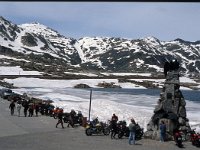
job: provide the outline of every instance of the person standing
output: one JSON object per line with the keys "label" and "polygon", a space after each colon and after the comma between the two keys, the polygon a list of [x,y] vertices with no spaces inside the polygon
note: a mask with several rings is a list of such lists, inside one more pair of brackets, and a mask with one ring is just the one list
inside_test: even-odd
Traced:
{"label": "person standing", "polygon": [[117,123],[118,119],[118,115],[117,117],[114,113],[111,119],[111,121],[113,121]]}
{"label": "person standing", "polygon": [[134,144],[135,146],[135,134],[136,128],[136,124],[134,119],[131,119],[131,123],[129,125],[129,132],[130,130],[129,135],[129,143],[130,145]]}
{"label": "person standing", "polygon": [[166,131],[166,126],[164,122],[165,121],[161,121],[160,128],[160,141],[163,142],[165,141]]}
{"label": "person standing", "polygon": [[75,119],[76,115],[77,115],[74,109],[72,109],[69,116],[69,122],[67,127],[69,127],[70,124],[73,129],[74,127],[74,125],[75,121],[74,123]]}
{"label": "person standing", "polygon": [[16,102],[12,101],[9,106],[10,112],[11,110],[11,115],[14,115],[15,103]]}
{"label": "person standing", "polygon": [[33,104],[31,104],[33,103],[29,104],[29,109],[28,107],[29,115],[27,116],[32,117],[33,116],[34,108]]}
{"label": "person standing", "polygon": [[36,103],[35,108],[36,117],[38,117],[39,108],[39,104],[37,104]]}
{"label": "person standing", "polygon": [[22,105],[21,106],[21,102],[18,102],[17,105],[18,117],[20,117],[20,113]]}
{"label": "person standing", "polygon": [[61,109],[58,113],[58,123],[57,121],[56,127],[57,129],[58,124],[61,124],[62,128],[64,128],[63,123],[63,109]]}

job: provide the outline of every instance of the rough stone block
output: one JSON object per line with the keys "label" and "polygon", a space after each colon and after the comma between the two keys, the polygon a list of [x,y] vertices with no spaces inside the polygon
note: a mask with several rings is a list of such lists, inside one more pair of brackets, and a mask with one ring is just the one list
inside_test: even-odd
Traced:
{"label": "rough stone block", "polygon": [[166,112],[174,112],[172,111],[173,105],[172,104],[172,100],[166,100],[162,103],[163,105],[163,110]]}
{"label": "rough stone block", "polygon": [[186,118],[186,110],[184,106],[180,106],[179,109],[179,116],[185,118]]}
{"label": "rough stone block", "polygon": [[180,125],[185,125],[186,123],[185,119],[184,119],[181,117],[179,117],[178,121]]}
{"label": "rough stone block", "polygon": [[180,105],[182,106],[186,106],[186,103],[184,98],[181,98],[180,101]]}

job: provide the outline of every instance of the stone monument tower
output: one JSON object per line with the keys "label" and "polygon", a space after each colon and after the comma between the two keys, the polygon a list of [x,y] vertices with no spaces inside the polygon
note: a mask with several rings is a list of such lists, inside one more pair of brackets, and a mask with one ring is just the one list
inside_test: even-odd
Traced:
{"label": "stone monument tower", "polygon": [[173,131],[176,129],[184,131],[186,130],[190,130],[189,120],[187,119],[186,112],[186,107],[185,109],[186,104],[185,100],[179,88],[180,88],[179,74],[179,63],[176,61],[170,61],[172,62],[166,64],[169,66],[164,65],[164,70],[166,79],[164,83],[164,85],[160,94],[160,98],[158,100],[156,107],[155,107],[153,116],[152,116],[150,121],[147,125],[147,130],[144,135],[145,138],[148,138],[158,140],[160,139],[159,129],[159,125],[161,121],[164,121],[166,125],[167,129],[167,134],[166,136],[167,140],[171,140],[173,137]]}

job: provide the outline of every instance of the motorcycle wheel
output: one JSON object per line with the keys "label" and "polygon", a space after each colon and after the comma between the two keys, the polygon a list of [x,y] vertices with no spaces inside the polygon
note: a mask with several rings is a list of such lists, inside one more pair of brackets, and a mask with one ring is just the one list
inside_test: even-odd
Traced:
{"label": "motorcycle wheel", "polygon": [[91,136],[92,134],[92,130],[89,128],[87,128],[85,132],[87,136]]}
{"label": "motorcycle wheel", "polygon": [[119,140],[120,139],[124,136],[124,132],[119,132],[118,135]]}
{"label": "motorcycle wheel", "polygon": [[178,141],[177,144],[178,147],[181,148],[183,147],[182,142],[180,141]]}
{"label": "motorcycle wheel", "polygon": [[104,136],[105,135],[109,135],[110,134],[110,130],[107,128],[106,127],[103,131]]}
{"label": "motorcycle wheel", "polygon": [[136,135],[136,139],[138,140],[142,139],[143,133],[142,131],[140,132]]}
{"label": "motorcycle wheel", "polygon": [[196,142],[192,141],[192,145],[195,145],[195,143]]}
{"label": "motorcycle wheel", "polygon": [[200,141],[198,141],[196,146],[199,147],[200,147]]}
{"label": "motorcycle wheel", "polygon": [[53,115],[53,118],[56,119],[57,119],[57,115]]}
{"label": "motorcycle wheel", "polygon": [[65,118],[63,118],[64,123],[68,123],[68,120]]}

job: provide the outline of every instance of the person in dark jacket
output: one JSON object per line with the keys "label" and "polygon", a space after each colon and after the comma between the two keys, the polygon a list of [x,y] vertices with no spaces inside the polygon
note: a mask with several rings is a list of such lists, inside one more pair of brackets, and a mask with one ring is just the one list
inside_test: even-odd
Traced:
{"label": "person in dark jacket", "polygon": [[117,117],[114,113],[111,118],[111,139],[115,138],[115,136],[118,132],[117,123],[118,119],[118,115]]}
{"label": "person in dark jacket", "polygon": [[63,123],[63,109],[61,109],[58,113],[58,123],[57,121],[56,127],[57,129],[58,124],[61,124],[62,128],[64,128]]}
{"label": "person in dark jacket", "polygon": [[12,101],[9,106],[10,112],[11,110],[11,115],[15,114],[14,113],[15,106],[15,102],[13,101]]}
{"label": "person in dark jacket", "polygon": [[39,104],[37,104],[36,103],[35,108],[36,117],[38,117],[39,108]]}
{"label": "person in dark jacket", "polygon": [[28,107],[29,115],[27,116],[32,117],[33,115],[34,109],[34,105],[32,104],[33,103],[29,104],[29,109]]}
{"label": "person in dark jacket", "polygon": [[72,109],[69,116],[69,122],[67,127],[69,127],[70,124],[73,129],[74,127],[74,125],[75,121],[74,123],[75,119],[76,115],[77,115],[74,109]]}
{"label": "person in dark jacket", "polygon": [[22,105],[24,108],[24,116],[27,117],[27,113],[29,106],[28,101],[25,100]]}

